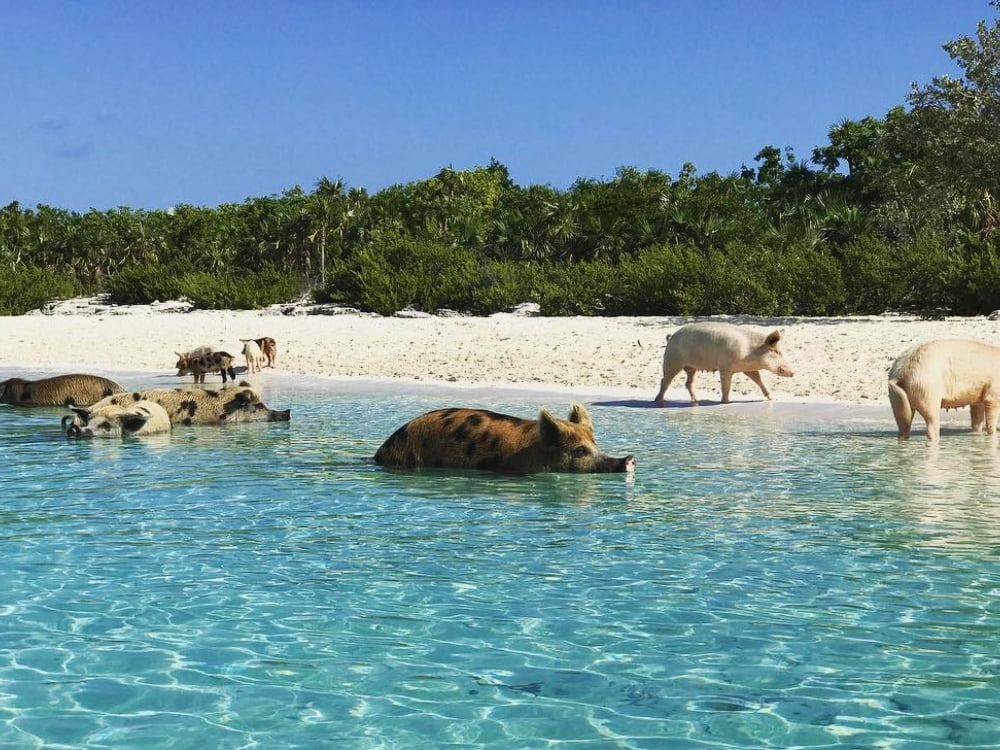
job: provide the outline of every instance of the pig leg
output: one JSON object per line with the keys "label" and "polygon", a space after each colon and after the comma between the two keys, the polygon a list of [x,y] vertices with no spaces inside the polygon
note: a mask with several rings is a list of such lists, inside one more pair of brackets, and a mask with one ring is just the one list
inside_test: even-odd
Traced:
{"label": "pig leg", "polygon": [[938,442],[940,434],[940,428],[939,424],[940,418],[940,409],[932,409],[920,410],[919,408],[918,411],[924,419],[926,424],[927,438],[929,442]]}
{"label": "pig leg", "polygon": [[670,361],[669,362],[665,356],[663,370],[663,377],[660,385],[660,389],[655,399],[655,403],[659,406],[663,406],[664,396],[670,384],[677,375],[683,369],[681,365],[678,365]]}
{"label": "pig leg", "polygon": [[[988,425],[989,418],[991,410],[988,403],[983,402],[979,403],[974,403],[970,405],[971,422],[971,430],[975,433],[979,433],[985,431],[989,434],[993,434]],[[994,430],[995,428],[995,420],[994,422]]]}
{"label": "pig leg", "polygon": [[900,387],[896,381],[890,381],[888,385],[888,394],[894,416],[898,429],[898,437],[902,440],[908,440],[910,436],[914,412],[911,406],[907,393]]}
{"label": "pig leg", "polygon": [[683,368],[686,374],[686,387],[689,393],[692,403],[697,403],[697,398],[693,388],[695,377],[697,370],[693,367],[687,366]]}
{"label": "pig leg", "polygon": [[983,407],[983,421],[987,435],[995,435],[997,424],[1000,417],[1000,410],[997,403],[992,401],[986,401]]}
{"label": "pig leg", "polygon": [[733,373],[731,371],[724,369],[720,369],[720,375],[722,399],[721,403],[726,404],[730,403],[729,397],[731,386]]}
{"label": "pig leg", "polygon": [[771,396],[768,390],[764,384],[760,375],[759,371],[747,371],[745,374],[758,386],[764,396],[769,400],[771,400]]}

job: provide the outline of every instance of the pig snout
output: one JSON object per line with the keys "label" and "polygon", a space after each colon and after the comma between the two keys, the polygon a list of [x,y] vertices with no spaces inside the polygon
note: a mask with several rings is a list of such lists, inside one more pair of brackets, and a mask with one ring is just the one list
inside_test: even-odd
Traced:
{"label": "pig snout", "polygon": [[628,455],[623,458],[618,458],[608,457],[597,466],[597,471],[609,473],[634,472],[636,463],[633,455]]}
{"label": "pig snout", "polygon": [[771,352],[762,360],[763,369],[766,369],[781,377],[794,377],[794,372],[782,352]]}

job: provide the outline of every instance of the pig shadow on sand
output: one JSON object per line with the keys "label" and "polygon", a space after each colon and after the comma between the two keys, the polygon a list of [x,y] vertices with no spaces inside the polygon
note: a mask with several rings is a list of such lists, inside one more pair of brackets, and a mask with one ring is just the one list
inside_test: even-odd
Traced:
{"label": "pig shadow on sand", "polygon": [[[687,399],[671,401],[667,400],[661,405],[657,405],[654,400],[634,399],[623,399],[621,400],[595,401],[590,403],[596,407],[617,407],[660,410],[665,409],[683,409],[701,406],[723,406],[721,400],[712,400],[700,399],[694,404]],[[767,399],[759,399],[735,402],[741,404],[767,403]]]}

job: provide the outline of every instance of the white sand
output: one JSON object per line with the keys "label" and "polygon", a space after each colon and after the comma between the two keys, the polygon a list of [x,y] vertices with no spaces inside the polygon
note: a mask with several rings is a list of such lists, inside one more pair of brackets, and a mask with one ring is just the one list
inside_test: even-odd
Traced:
{"label": "white sand", "polygon": [[[204,344],[239,355],[241,338],[272,336],[278,343],[277,373],[321,376],[346,376],[428,382],[500,384],[631,392],[652,399],[658,389],[665,335],[690,319],[651,317],[587,318],[547,318],[507,313],[488,317],[383,317],[355,314],[306,314],[306,307],[273,308],[263,311],[189,311],[179,303],[139,307],[106,307],[85,299],[57,305],[49,313],[0,318],[0,365],[6,369],[61,372],[137,370],[174,374],[175,352]],[[797,375],[789,380],[766,373],[762,374],[776,401],[886,402],[886,371],[895,357],[913,343],[939,337],[972,337],[999,341],[998,322],[980,317],[928,321],[908,316],[762,319],[726,318],[731,321],[784,330],[784,350]],[[698,374],[698,397],[708,400],[719,398],[719,377],[713,373]],[[742,375],[734,377],[734,395],[760,396],[755,386]],[[683,374],[672,383],[667,399],[687,400]]]}

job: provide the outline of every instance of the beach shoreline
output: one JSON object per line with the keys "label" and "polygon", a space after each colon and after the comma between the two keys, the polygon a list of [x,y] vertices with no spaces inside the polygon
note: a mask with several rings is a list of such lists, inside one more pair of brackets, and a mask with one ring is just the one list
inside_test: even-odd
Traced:
{"label": "beach shoreline", "polygon": [[[660,382],[665,336],[693,317],[541,317],[529,311],[479,317],[409,313],[386,317],[349,310],[306,305],[281,305],[257,311],[201,311],[176,301],[147,306],[107,306],[96,300],[73,300],[25,315],[0,318],[0,368],[7,372],[42,373],[71,372],[135,372],[181,384],[190,378],[176,378],[176,352],[204,345],[239,355],[241,338],[272,337],[278,342],[277,367],[249,377],[255,383],[279,375],[305,376],[331,382],[383,382],[388,390],[409,385],[556,392],[652,401]],[[953,337],[998,340],[998,322],[985,316],[929,320],[903,315],[830,318],[764,318],[716,315],[712,318],[783,331],[783,348],[796,376],[784,379],[767,372],[761,373],[776,402],[863,404],[886,403],[886,372],[897,355],[913,344],[935,338]],[[700,400],[711,402],[720,398],[718,374],[700,373],[695,384]],[[735,376],[732,397],[737,400],[761,400],[760,392],[744,375]],[[677,377],[667,394],[668,401],[688,401],[683,376]],[[222,381],[209,375],[209,386]]]}

